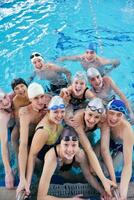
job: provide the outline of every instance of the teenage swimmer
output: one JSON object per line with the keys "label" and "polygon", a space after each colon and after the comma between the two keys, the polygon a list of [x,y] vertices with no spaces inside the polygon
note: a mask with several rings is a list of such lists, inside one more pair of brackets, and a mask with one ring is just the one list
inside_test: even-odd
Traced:
{"label": "teenage swimmer", "polygon": [[[64,129],[61,135],[60,140],[60,144],[56,145],[48,151],[46,155],[44,161],[45,159],[43,170],[40,181],[38,191],[37,200],[49,200],[53,199],[57,200],[64,199],[70,200],[68,199],[79,200],[82,198],[78,195],[70,198],[64,198],[56,197],[49,195],[48,196],[48,191],[52,175],[54,174],[55,170],[61,171],[65,171],[70,170],[74,163],[77,162],[80,166],[88,182],[94,187],[102,194],[104,192],[103,188],[99,185],[96,179],[91,174],[89,170],[88,164],[84,151],[79,148],[79,141],[77,133],[71,128],[69,127]],[[115,185],[110,181],[107,183]],[[97,164],[94,161],[93,165]]]}
{"label": "teenage swimmer", "polygon": [[10,161],[8,147],[8,129],[9,127],[13,127],[14,123],[14,115],[12,103],[13,96],[8,94],[7,94],[1,90],[0,91],[0,133],[1,151],[2,159],[4,167],[5,173],[5,185],[7,189],[12,189],[14,186],[14,178],[12,170],[10,165]]}
{"label": "teenage swimmer", "polygon": [[65,105],[62,98],[58,96],[54,96],[51,100],[48,106],[48,110],[47,113],[44,117],[39,123],[36,128],[34,137],[32,142],[28,159],[27,176],[27,187],[30,188],[32,176],[36,159],[37,157],[41,160],[44,161],[44,157],[46,152],[55,145],[58,141],[58,139],[63,129],[62,122],[65,116]]}
{"label": "teenage swimmer", "polygon": [[[76,113],[70,123],[70,120],[69,123],[72,127],[74,127],[79,136],[80,143],[85,151],[89,162],[91,166],[97,175],[100,179],[100,180],[104,180],[104,182],[102,181],[104,187],[108,194],[110,193],[110,186],[101,169],[99,162],[95,153],[92,146],[92,141],[91,143],[90,137],[93,131],[95,131],[98,127],[99,129],[100,124],[104,117],[105,111],[102,101],[98,98],[93,98],[88,104],[86,108],[78,111]],[[88,138],[89,136],[89,140]]]}
{"label": "teenage swimmer", "polygon": [[124,94],[121,91],[115,83],[110,77],[106,76],[102,77],[98,70],[94,68],[91,68],[87,70],[87,75],[89,82],[91,86],[91,90],[94,95],[102,99],[105,106],[111,101],[111,100],[116,98],[116,95],[118,95],[122,101],[124,101],[125,104],[129,112],[129,117],[132,123],[134,122],[134,115],[131,106],[128,101]]}
{"label": "teenage swimmer", "polygon": [[33,79],[36,75],[41,79],[48,80],[50,83],[50,92],[53,92],[55,94],[59,94],[61,88],[66,87],[70,81],[71,77],[71,73],[65,68],[58,66],[57,65],[52,63],[46,62],[40,53],[33,53],[30,57],[32,63],[34,67],[34,73],[32,77],[30,78]]}
{"label": "teenage swimmer", "polygon": [[28,98],[27,89],[28,86],[24,79],[20,78],[15,78],[17,79],[13,79],[12,83],[11,81],[11,86],[13,90],[15,95],[13,99],[13,106],[15,118],[15,125],[12,131],[11,138],[12,143],[16,153],[18,154],[19,138],[19,115],[18,117],[19,110],[20,108],[26,106],[30,104],[30,102]]}
{"label": "teenage swimmer", "polygon": [[[101,152],[104,160],[107,167],[112,180],[114,181],[115,179],[115,175],[114,168],[110,152],[110,138],[119,144],[122,144],[123,162],[123,166],[120,183],[119,188],[120,192],[120,196],[121,196],[119,200],[127,200],[127,196],[128,188],[130,180],[132,173],[132,157],[134,141],[134,135],[133,130],[129,122],[126,120],[125,115],[127,115],[127,109],[123,101],[119,100],[113,100],[108,104],[107,109],[107,116],[105,122],[102,124],[101,129]],[[117,153],[119,153],[118,150],[117,148]]]}
{"label": "teenage swimmer", "polygon": [[[69,56],[65,56],[58,59],[60,61],[70,60],[73,61],[79,61],[81,64],[83,68],[83,69],[87,71],[90,67],[94,67],[98,69],[102,75],[108,72],[109,72],[120,64],[120,61],[115,59],[108,59],[101,57],[96,54],[94,50],[86,50],[86,52],[80,55]],[[111,68],[104,67],[108,65],[112,65]]]}
{"label": "teenage swimmer", "polygon": [[28,87],[28,97],[31,103],[27,106],[21,108],[19,112],[20,126],[20,139],[19,152],[18,159],[19,163],[20,181],[17,190],[17,194],[22,190],[24,189],[26,180],[26,173],[27,159],[28,155],[29,147],[31,144],[33,136],[35,132],[35,129],[40,120],[43,118],[47,111],[47,107],[50,100],[50,96],[44,93],[44,89],[43,88],[40,84],[36,83],[31,83]]}

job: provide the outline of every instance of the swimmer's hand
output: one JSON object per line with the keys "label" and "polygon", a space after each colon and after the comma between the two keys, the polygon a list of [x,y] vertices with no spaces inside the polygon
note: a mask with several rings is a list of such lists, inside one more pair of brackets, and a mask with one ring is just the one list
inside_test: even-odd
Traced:
{"label": "swimmer's hand", "polygon": [[111,188],[112,186],[116,188],[117,188],[116,182],[115,184],[113,181],[112,181],[106,178],[105,177],[102,181],[102,183],[104,187],[105,190],[110,197],[112,197]]}

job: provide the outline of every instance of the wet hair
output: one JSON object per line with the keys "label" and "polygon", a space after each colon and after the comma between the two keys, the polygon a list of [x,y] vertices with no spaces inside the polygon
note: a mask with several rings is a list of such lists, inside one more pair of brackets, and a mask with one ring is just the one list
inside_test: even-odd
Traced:
{"label": "wet hair", "polygon": [[12,83],[11,81],[11,86],[13,90],[14,90],[17,85],[22,84],[24,84],[27,88],[28,86],[25,80],[21,78],[15,78],[17,79],[13,79]]}
{"label": "wet hair", "polygon": [[[72,139],[74,141],[78,141],[79,139],[77,132],[74,130],[75,129],[69,126],[65,128],[64,128],[62,132],[60,138],[60,142],[62,139],[65,140],[65,138],[70,138],[68,137],[73,138],[74,138],[74,140]],[[66,141],[70,141],[68,140],[70,139],[66,140]]]}

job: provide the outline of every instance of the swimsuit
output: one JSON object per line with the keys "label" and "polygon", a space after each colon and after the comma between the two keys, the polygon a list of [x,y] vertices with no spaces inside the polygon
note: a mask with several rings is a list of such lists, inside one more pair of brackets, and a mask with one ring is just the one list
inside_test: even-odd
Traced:
{"label": "swimsuit", "polygon": [[43,161],[44,159],[44,157],[46,153],[50,148],[54,147],[55,144],[59,144],[59,140],[58,140],[63,128],[63,126],[61,125],[58,126],[58,130],[56,132],[52,132],[50,128],[45,125],[46,126],[41,126],[36,129],[36,131],[40,129],[45,129],[43,130],[47,131],[48,135],[48,139],[46,143],[39,152],[38,154],[38,158]]}
{"label": "swimsuit", "polygon": [[74,97],[71,93],[71,98],[69,102],[73,107],[73,109],[74,111],[79,109],[83,108],[82,105],[83,104],[87,101],[86,100],[85,94],[88,89],[87,87],[84,91],[82,98],[79,99],[78,97]]}

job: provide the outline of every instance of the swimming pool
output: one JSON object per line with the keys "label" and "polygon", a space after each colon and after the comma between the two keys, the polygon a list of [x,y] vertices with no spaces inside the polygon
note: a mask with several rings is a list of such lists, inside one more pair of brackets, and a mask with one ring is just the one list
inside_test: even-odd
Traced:
{"label": "swimming pool", "polygon": [[[113,0],[109,1],[103,0],[55,0],[5,0],[4,2],[0,2],[0,58],[1,62],[0,85],[7,92],[11,91],[10,84],[12,79],[16,77],[22,77],[26,79],[29,77],[32,72],[32,68],[29,57],[31,53],[37,51],[41,53],[47,60],[51,60],[53,63],[59,57],[65,55],[80,54],[88,47],[90,43],[97,43],[98,54],[110,58],[119,58],[122,64],[110,74],[128,98],[134,104],[134,91],[133,93],[134,83],[133,76],[134,72],[133,68],[134,56],[133,46],[134,36],[134,5],[133,0]],[[58,64],[66,66],[73,73],[78,70],[81,70],[81,66],[77,63],[67,62]]]}

